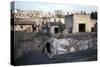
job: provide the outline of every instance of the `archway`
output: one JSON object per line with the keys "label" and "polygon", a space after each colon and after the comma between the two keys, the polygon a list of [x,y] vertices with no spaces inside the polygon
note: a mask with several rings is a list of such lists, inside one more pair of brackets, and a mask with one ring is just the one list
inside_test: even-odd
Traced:
{"label": "archway", "polygon": [[51,53],[50,46],[51,48],[51,45],[48,41],[46,44],[46,48],[48,53]]}

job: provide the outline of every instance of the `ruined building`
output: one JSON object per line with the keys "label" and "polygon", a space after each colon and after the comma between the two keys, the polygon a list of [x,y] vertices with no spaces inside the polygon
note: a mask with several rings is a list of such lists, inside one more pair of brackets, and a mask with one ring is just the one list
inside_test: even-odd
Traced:
{"label": "ruined building", "polygon": [[97,19],[92,19],[90,18],[90,14],[89,14],[75,13],[77,14],[65,15],[65,21],[66,33],[71,33],[84,32],[95,32],[96,31]]}

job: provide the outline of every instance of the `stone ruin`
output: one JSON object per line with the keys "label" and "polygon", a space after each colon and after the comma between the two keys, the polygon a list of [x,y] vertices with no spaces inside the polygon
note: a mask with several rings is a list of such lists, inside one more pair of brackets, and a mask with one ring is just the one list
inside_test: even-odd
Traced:
{"label": "stone ruin", "polygon": [[[50,58],[51,58],[56,55],[65,54],[69,53],[76,52],[83,50],[86,50],[90,48],[92,49],[96,49],[97,47],[97,42],[96,37],[92,37],[90,36],[88,37],[81,37],[80,39],[76,38],[61,38],[63,39],[52,38],[48,39],[46,43],[44,44],[46,44],[45,48],[45,52],[49,57]],[[49,48],[49,52],[48,50]]]}
{"label": "stone ruin", "polygon": [[95,49],[97,48],[97,34],[95,33],[91,33],[75,34],[69,35],[62,37],[64,36],[58,37],[60,38],[54,37],[49,37],[45,36],[45,37],[41,35],[38,34],[38,35],[31,33],[18,32],[14,33],[14,52],[15,62],[16,60],[17,59],[23,55],[23,53],[26,53],[30,51],[41,52],[45,53],[44,52],[51,58],[56,55],[66,54],[68,53],[75,52],[88,49],[88,48]]}

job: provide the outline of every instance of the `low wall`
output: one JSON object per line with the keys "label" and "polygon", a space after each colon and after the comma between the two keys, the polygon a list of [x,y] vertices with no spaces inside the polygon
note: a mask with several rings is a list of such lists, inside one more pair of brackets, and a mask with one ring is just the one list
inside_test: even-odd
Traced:
{"label": "low wall", "polygon": [[17,61],[15,60],[24,54],[22,53],[25,53],[29,51],[33,51],[42,52],[43,48],[43,43],[42,45],[43,41],[43,36],[38,36],[37,34],[37,37],[35,33],[18,32],[15,32],[14,35],[14,60]]}
{"label": "low wall", "polygon": [[[67,36],[63,38],[58,39],[53,37],[49,39],[48,39],[47,43],[48,41],[51,45],[50,50],[51,48],[51,54],[48,56],[51,57],[55,55],[68,53],[75,52],[83,50],[92,49],[97,49],[97,34],[95,33],[79,33],[77,34],[72,34]],[[46,52],[47,54],[47,51]]]}
{"label": "low wall", "polygon": [[[56,55],[60,53],[61,55],[64,51],[64,53],[72,52],[76,51],[83,50],[90,48],[95,49],[97,48],[97,37],[96,33],[89,33],[79,34],[75,34],[69,35],[65,37],[65,36],[59,39],[57,38],[52,37],[54,38],[48,36],[44,36],[40,33],[33,33],[19,32],[15,32],[14,35],[14,44],[11,45],[14,45],[14,58],[16,62],[16,59],[23,55],[23,53],[30,51],[43,52],[45,47],[46,42],[47,42],[49,41],[51,42],[52,46],[52,47],[50,48],[54,50],[51,50],[56,52],[54,54]],[[62,52],[59,51],[59,49],[61,49]],[[61,48],[58,49],[59,45]],[[53,42],[50,41],[51,39]],[[63,40],[64,40],[66,41],[63,42]],[[62,38],[62,42],[61,41]],[[55,43],[55,47],[54,45]],[[53,47],[55,48],[52,48]]]}

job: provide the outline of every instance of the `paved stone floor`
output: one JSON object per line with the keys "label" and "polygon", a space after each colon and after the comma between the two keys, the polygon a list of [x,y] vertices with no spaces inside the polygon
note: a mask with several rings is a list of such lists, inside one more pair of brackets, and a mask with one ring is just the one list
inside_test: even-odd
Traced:
{"label": "paved stone floor", "polygon": [[76,52],[68,54],[64,54],[55,56],[52,58],[48,58],[48,56],[44,53],[30,51],[28,52],[23,54],[23,56],[22,56],[18,59],[17,60],[15,63],[15,65],[28,65],[41,64],[57,63],[73,62],[77,62],[88,61],[93,61],[97,60],[97,50],[95,49],[87,49],[89,50],[79,51],[81,52]]}

